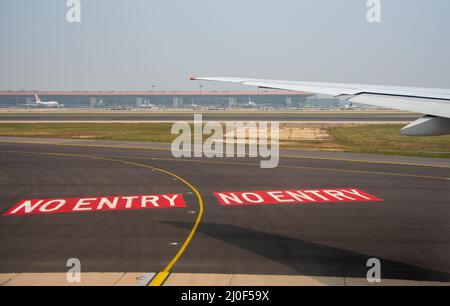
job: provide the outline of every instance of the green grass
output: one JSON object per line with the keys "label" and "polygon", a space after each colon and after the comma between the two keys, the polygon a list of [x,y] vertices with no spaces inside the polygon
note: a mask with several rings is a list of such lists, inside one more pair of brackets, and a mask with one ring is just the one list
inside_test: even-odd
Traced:
{"label": "green grass", "polygon": [[177,136],[170,133],[172,124],[166,123],[125,124],[81,123],[33,123],[31,124],[14,123],[10,124],[0,124],[0,136],[55,138],[68,139],[84,139],[107,140],[134,141],[165,142],[170,142]]}
{"label": "green grass", "polygon": [[397,155],[436,157],[450,158],[450,136],[428,137],[412,137],[400,135],[399,130],[404,126],[400,125],[364,125],[360,126],[334,127],[328,129],[328,130],[334,141],[342,147],[345,151]]}
{"label": "green grass", "polygon": [[[329,127],[328,131],[332,137],[332,140],[320,141],[298,141],[285,144],[282,148],[290,148],[340,150],[351,152],[371,153],[382,154],[450,158],[450,136],[430,137],[407,137],[399,134],[402,125],[381,125],[341,126]],[[141,141],[169,143],[177,136],[170,133],[172,124],[168,123],[50,123],[2,123],[0,127],[0,136],[29,137],[75,139],[111,140],[128,141]]]}

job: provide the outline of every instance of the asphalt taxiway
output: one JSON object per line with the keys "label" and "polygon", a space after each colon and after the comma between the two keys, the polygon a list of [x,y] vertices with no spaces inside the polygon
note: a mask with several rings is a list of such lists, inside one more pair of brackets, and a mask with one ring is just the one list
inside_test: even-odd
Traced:
{"label": "asphalt taxiway", "polygon": [[[450,282],[450,162],[446,159],[388,157],[359,154],[295,151],[283,152],[279,168],[262,170],[257,159],[174,159],[165,145],[115,142],[92,142],[88,141],[0,138],[0,213],[4,213],[20,200],[146,194],[183,194],[187,208],[143,210],[67,213],[0,217],[0,275],[16,275],[22,273],[65,273],[67,259],[80,258],[83,273],[128,273],[153,272],[160,276],[160,283],[164,283],[170,273],[186,275],[264,275],[271,279],[282,275],[361,279],[366,279],[368,258],[378,258],[382,264],[382,277],[386,279]],[[213,192],[266,190],[319,189],[322,188],[357,188],[385,200],[381,202],[336,203],[225,207],[220,205]]]}
{"label": "asphalt taxiway", "polygon": [[[213,121],[264,121],[287,122],[342,122],[346,123],[362,122],[379,122],[401,123],[415,121],[421,116],[416,114],[395,112],[338,112],[314,112],[280,113],[276,111],[268,112],[249,111],[236,113],[235,112],[220,112],[203,112],[203,119]],[[39,111],[23,112],[0,112],[0,122],[4,123],[37,122],[141,122],[171,122],[179,120],[186,121],[192,121],[194,113],[186,112],[99,112],[92,111],[88,112],[69,112],[62,110],[61,111],[45,112]]]}

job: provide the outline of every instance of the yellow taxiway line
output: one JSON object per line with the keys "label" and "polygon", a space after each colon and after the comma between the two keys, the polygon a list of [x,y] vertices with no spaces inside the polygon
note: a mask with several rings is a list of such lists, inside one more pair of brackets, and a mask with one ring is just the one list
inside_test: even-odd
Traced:
{"label": "yellow taxiway line", "polygon": [[[368,174],[376,175],[393,176],[407,177],[427,179],[444,180],[450,180],[450,177],[434,176],[421,175],[401,173],[391,172],[372,171],[362,170],[355,170],[335,168],[323,167],[301,166],[283,165],[279,165],[278,168],[316,170],[321,170],[337,172]],[[249,166],[260,166],[260,163],[236,162],[225,161],[203,160],[183,159],[171,158],[149,157],[141,157],[119,156],[113,156],[111,157],[136,159],[145,160],[177,162],[201,163],[206,164],[219,164],[226,165]],[[101,157],[104,155],[95,155]]]}
{"label": "yellow taxiway line", "polygon": [[[356,163],[377,164],[397,165],[404,166],[415,166],[420,167],[439,168],[450,169],[450,164],[449,166],[443,165],[435,165],[419,163],[411,163],[388,161],[363,160],[355,159],[340,158],[330,157],[317,157],[301,155],[286,155],[282,154],[279,156],[285,158],[318,160],[337,161]],[[78,147],[108,148],[117,149],[145,150],[152,151],[172,151],[168,148],[151,148],[135,146],[104,145],[96,144],[71,144],[55,142],[47,141],[30,141],[0,140],[0,143],[30,144],[59,146]],[[64,140],[71,140],[69,139],[61,139]]]}
{"label": "yellow taxiway line", "polygon": [[[315,170],[319,170],[336,172],[353,173],[377,175],[388,176],[393,176],[426,179],[441,180],[450,181],[450,177],[421,175],[417,174],[411,174],[392,172],[371,171],[363,170],[356,170],[337,168],[322,167],[302,166],[279,165],[278,168],[296,169]],[[233,165],[242,166],[260,166],[260,163],[236,162],[224,161],[202,160],[183,159],[169,158],[147,157],[118,156],[117,156],[107,155],[116,158],[123,158],[159,161],[180,162],[211,164]],[[75,156],[73,157],[82,156],[100,159],[109,159],[103,155],[99,155],[67,154],[60,153],[64,156]],[[36,152],[8,151],[4,150],[0,152],[17,153],[28,153],[45,154],[45,152]],[[48,153],[48,155],[54,154],[55,155],[59,155],[59,153]],[[136,164],[132,162],[125,162],[129,164]]]}
{"label": "yellow taxiway line", "polygon": [[178,261],[180,259],[192,240],[202,219],[204,212],[204,207],[203,200],[199,191],[199,190],[186,180],[179,176],[173,173],[163,169],[143,164],[112,158],[103,157],[94,155],[82,154],[53,153],[45,152],[31,152],[15,151],[16,153],[29,154],[35,154],[51,156],[87,158],[115,162],[146,168],[166,174],[175,178],[190,188],[196,195],[199,205],[199,212],[193,227],[188,236],[176,254],[171,260],[168,265],[151,280],[149,286],[161,286],[170,274],[170,272],[173,267]]}

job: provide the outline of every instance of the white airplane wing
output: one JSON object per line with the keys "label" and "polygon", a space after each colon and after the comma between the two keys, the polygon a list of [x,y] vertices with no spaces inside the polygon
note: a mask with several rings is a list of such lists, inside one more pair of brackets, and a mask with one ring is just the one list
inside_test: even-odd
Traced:
{"label": "white airplane wing", "polygon": [[402,134],[414,136],[422,136],[443,135],[450,134],[450,89],[422,88],[386,86],[351,84],[305,82],[272,80],[237,78],[211,77],[192,77],[191,80],[224,82],[235,83],[248,86],[256,86],[262,88],[276,89],[296,91],[302,91],[311,93],[328,95],[345,98],[350,102],[372,105],[388,108],[409,111],[417,113],[425,114],[426,116],[410,124],[402,130]]}

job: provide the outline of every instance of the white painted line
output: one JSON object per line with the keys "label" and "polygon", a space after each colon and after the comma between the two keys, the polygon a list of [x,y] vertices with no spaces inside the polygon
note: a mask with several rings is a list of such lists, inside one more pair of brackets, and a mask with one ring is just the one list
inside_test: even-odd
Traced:
{"label": "white painted line", "polygon": [[143,276],[139,278],[139,281],[138,286],[147,286],[155,276],[157,274],[155,273],[146,273],[142,275]]}

